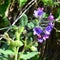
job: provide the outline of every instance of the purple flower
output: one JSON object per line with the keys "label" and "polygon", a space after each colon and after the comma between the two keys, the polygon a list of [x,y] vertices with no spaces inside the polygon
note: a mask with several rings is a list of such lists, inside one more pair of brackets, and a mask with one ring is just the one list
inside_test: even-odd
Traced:
{"label": "purple flower", "polygon": [[45,34],[50,35],[50,33],[52,29],[50,26],[47,26],[44,31]]}
{"label": "purple flower", "polygon": [[54,17],[51,12],[49,16],[48,15],[48,20],[49,20],[53,21],[54,19]]}
{"label": "purple flower", "polygon": [[42,34],[40,38],[39,35],[37,38],[38,42],[43,43],[43,41],[47,41],[45,40],[49,38],[49,35],[45,34],[43,36]]}
{"label": "purple flower", "polygon": [[[38,42],[43,43],[44,40],[45,42],[47,38],[48,39],[52,30],[54,26],[53,20],[54,22],[54,17],[51,12],[50,15],[48,17],[49,22],[47,24],[49,25],[46,27],[45,28],[43,31],[40,27],[35,27],[33,30],[33,34],[37,36],[37,38]],[[44,11],[43,12],[44,8],[37,8],[39,9],[35,10],[33,15],[37,18],[43,15]]]}
{"label": "purple flower", "polygon": [[39,43],[43,43],[43,38],[39,38],[37,39]]}
{"label": "purple flower", "polygon": [[36,35],[38,35],[42,33],[44,31],[39,27],[35,27],[33,30],[33,34]]}
{"label": "purple flower", "polygon": [[52,29],[54,27],[54,23],[53,22],[49,22],[48,24]]}
{"label": "purple flower", "polygon": [[39,43],[42,43],[43,42],[42,35],[40,33],[38,36],[37,34],[37,39]]}
{"label": "purple flower", "polygon": [[43,40],[45,40],[49,38],[49,35],[45,34],[43,37]]}
{"label": "purple flower", "polygon": [[40,16],[42,16],[44,12],[43,13],[44,8],[39,8],[36,10],[34,10],[34,14],[33,15],[37,18]]}

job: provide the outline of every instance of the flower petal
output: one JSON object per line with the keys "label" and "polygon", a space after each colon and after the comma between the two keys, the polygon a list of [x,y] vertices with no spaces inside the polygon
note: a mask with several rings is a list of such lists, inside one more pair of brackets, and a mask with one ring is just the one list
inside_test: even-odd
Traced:
{"label": "flower petal", "polygon": [[33,30],[34,35],[37,35],[42,33],[43,32],[41,28],[40,30],[40,27],[35,27]]}
{"label": "flower petal", "polygon": [[48,20],[49,20],[53,21],[54,19],[54,15],[53,17],[52,13],[50,13],[50,17],[49,15]]}
{"label": "flower petal", "polygon": [[38,39],[38,42],[43,43],[43,39]]}

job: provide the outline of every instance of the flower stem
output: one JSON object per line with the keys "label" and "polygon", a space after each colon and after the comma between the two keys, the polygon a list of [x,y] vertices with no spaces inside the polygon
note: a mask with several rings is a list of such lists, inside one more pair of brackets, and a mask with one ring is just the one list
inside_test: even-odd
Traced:
{"label": "flower stem", "polygon": [[26,47],[27,42],[25,38],[24,45],[24,47],[22,51],[19,55],[19,56],[18,60],[20,60],[22,55],[23,55],[24,52]]}
{"label": "flower stem", "polygon": [[15,60],[18,60],[18,53],[19,47],[16,48]]}

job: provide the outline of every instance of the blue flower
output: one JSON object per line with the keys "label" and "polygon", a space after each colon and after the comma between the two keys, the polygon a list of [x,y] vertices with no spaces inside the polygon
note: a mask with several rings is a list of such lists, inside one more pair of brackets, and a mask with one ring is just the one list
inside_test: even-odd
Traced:
{"label": "blue flower", "polygon": [[50,35],[52,28],[49,26],[47,26],[44,31],[45,34]]}
{"label": "blue flower", "polygon": [[44,31],[39,27],[35,27],[33,30],[33,34],[36,35],[38,35],[42,33]]}
{"label": "blue flower", "polygon": [[49,16],[48,15],[48,20],[53,21],[54,19],[54,17],[51,12]]}
{"label": "blue flower", "polygon": [[38,42],[42,43],[43,41],[42,36],[43,30],[39,27],[35,27],[33,30],[33,34],[38,36],[37,37]]}
{"label": "blue flower", "polygon": [[36,10],[34,10],[34,14],[33,15],[37,18],[40,16],[42,16],[44,12],[43,13],[44,8],[39,8]]}

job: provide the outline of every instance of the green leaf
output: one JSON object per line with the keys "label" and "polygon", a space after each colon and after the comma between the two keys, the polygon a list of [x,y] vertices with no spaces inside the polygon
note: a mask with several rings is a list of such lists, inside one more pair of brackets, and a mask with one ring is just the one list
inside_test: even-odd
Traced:
{"label": "green leaf", "polygon": [[37,26],[39,21],[36,19],[35,19],[31,22],[33,22],[34,26]]}
{"label": "green leaf", "polygon": [[0,53],[7,55],[13,54],[14,56],[14,52],[10,50],[6,50],[0,49]]}
{"label": "green leaf", "polygon": [[40,57],[37,55],[35,56],[30,60],[42,60],[38,58]]}
{"label": "green leaf", "polygon": [[2,54],[0,57],[0,60],[8,60],[8,55],[7,58],[5,54],[4,57]]}
{"label": "green leaf", "polygon": [[20,36],[24,30],[24,28],[25,27],[22,26],[18,27],[18,28],[15,33],[16,39],[19,40],[20,40]]}
{"label": "green leaf", "polygon": [[21,57],[21,58],[26,60],[31,58],[38,54],[38,52],[30,52],[26,54],[23,54]]}
{"label": "green leaf", "polygon": [[19,4],[21,8],[23,6],[24,6],[27,1],[28,0],[20,0]]}
{"label": "green leaf", "polygon": [[29,23],[27,24],[29,25],[27,25],[29,29],[30,29],[34,28],[34,24],[31,22]]}
{"label": "green leaf", "polygon": [[15,25],[13,25],[12,28],[12,30],[17,30],[19,28]]}
{"label": "green leaf", "polygon": [[7,17],[4,17],[0,19],[0,28],[3,28],[9,26],[10,24],[9,19],[8,21]]}
{"label": "green leaf", "polygon": [[21,41],[16,40],[16,41],[10,43],[12,43],[11,46],[18,47],[19,45],[19,47],[23,46],[23,45],[22,41]]}
{"label": "green leaf", "polygon": [[32,46],[30,47],[31,51],[37,51],[37,48],[34,46]]}
{"label": "green leaf", "polygon": [[21,25],[18,29],[18,33],[21,34],[22,34],[23,30],[24,32],[24,27],[22,26]]}
{"label": "green leaf", "polygon": [[58,6],[59,5],[58,2],[53,2],[55,3],[53,4]]}
{"label": "green leaf", "polygon": [[42,0],[44,3],[44,5],[48,5],[52,6],[53,4],[53,0]]}
{"label": "green leaf", "polygon": [[28,22],[28,18],[26,14],[24,14],[20,20],[19,23],[21,26],[26,26]]}
{"label": "green leaf", "polygon": [[58,13],[60,16],[60,8],[58,8]]}
{"label": "green leaf", "polygon": [[60,14],[57,19],[59,22],[60,18]]}
{"label": "green leaf", "polygon": [[[0,16],[4,16],[5,12],[9,4],[9,0],[3,0],[3,2],[0,2]],[[2,0],[1,0],[2,1]],[[4,2],[4,3],[3,2]],[[2,3],[3,3],[3,4]]]}
{"label": "green leaf", "polygon": [[6,53],[3,54],[10,55],[10,54],[14,55],[14,52],[10,50],[3,51]]}

